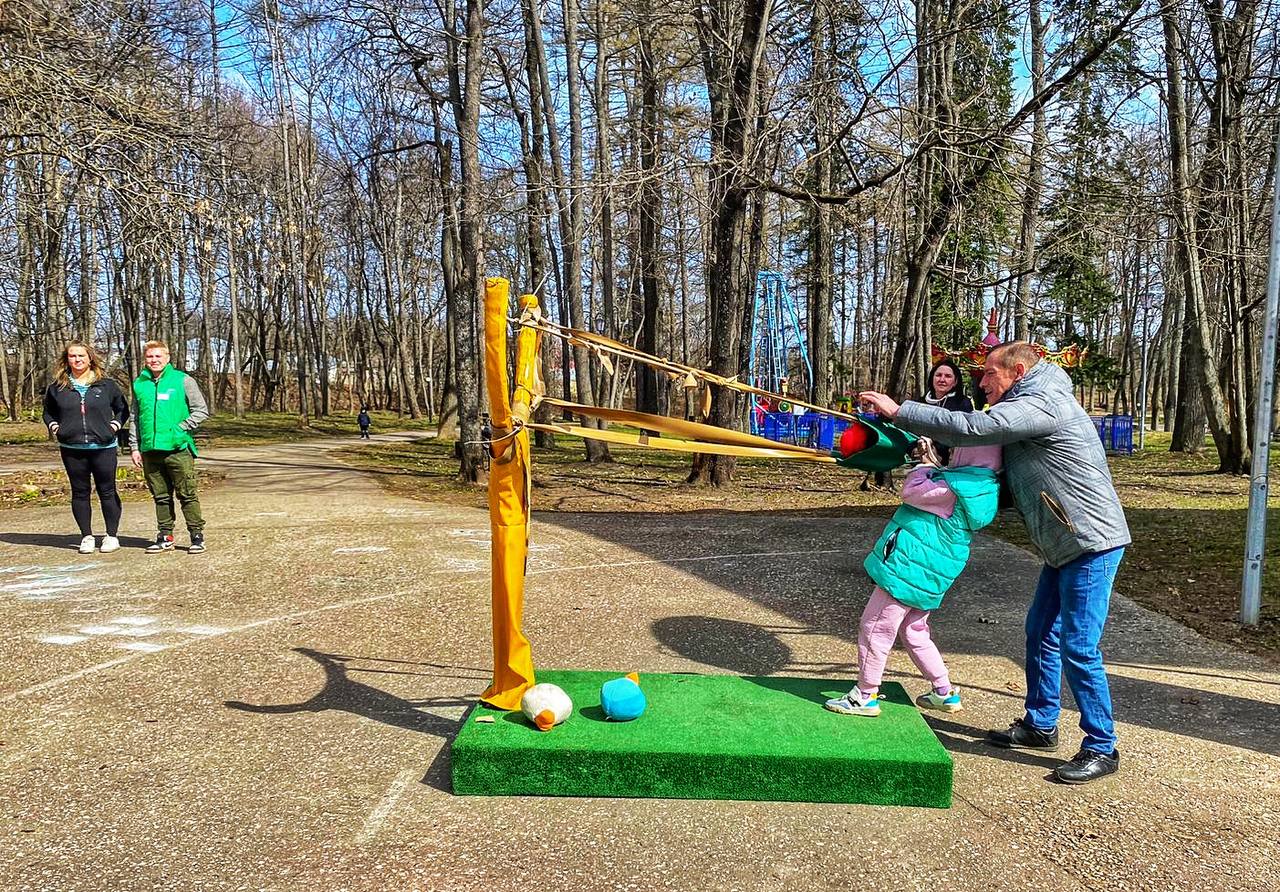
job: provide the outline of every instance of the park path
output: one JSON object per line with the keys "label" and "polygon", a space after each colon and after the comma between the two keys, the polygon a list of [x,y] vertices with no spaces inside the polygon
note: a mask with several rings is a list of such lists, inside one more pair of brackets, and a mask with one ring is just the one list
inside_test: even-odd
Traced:
{"label": "park path", "polygon": [[[1274,832],[1280,795],[1280,673],[1117,597],[1106,644],[1121,733],[1122,774],[1082,789],[1046,783],[1055,758],[990,750],[978,738],[1019,713],[1021,617],[1038,564],[1016,548],[986,539],[934,624],[969,708],[931,723],[956,760],[956,803],[947,811],[783,803],[454,797],[448,787],[448,740],[489,675],[487,512],[394,497],[332,453],[356,441],[308,442],[212,452],[228,480],[204,496],[209,552],[143,555],[153,530],[149,504],[126,504],[123,550],[113,555],[77,555],[66,507],[0,512],[0,884],[2,889],[550,889],[1027,889],[1280,889],[1280,849]],[[683,515],[541,514],[534,521],[525,624],[543,667],[849,676],[856,616],[866,592],[859,559],[878,533],[877,521],[745,513]],[[921,683],[897,654],[889,674],[915,692]],[[1064,715],[1064,751],[1079,739],[1071,713]]]}
{"label": "park path", "polygon": [[[229,462],[248,467],[258,460],[271,461],[275,446],[283,446],[285,456],[292,456],[300,452],[321,455],[358,445],[360,441],[357,437],[318,437],[270,446],[211,447],[200,445],[200,457],[210,465]],[[32,449],[28,447],[7,447],[9,459],[0,458],[0,474],[16,473],[37,470],[59,470],[63,468],[54,443],[49,442],[46,449]],[[434,437],[434,432],[410,431],[396,431],[374,436],[377,442],[406,441]],[[121,454],[121,465],[128,462],[128,455]],[[20,448],[24,457],[12,457]],[[293,460],[294,468],[301,468],[298,462]]]}

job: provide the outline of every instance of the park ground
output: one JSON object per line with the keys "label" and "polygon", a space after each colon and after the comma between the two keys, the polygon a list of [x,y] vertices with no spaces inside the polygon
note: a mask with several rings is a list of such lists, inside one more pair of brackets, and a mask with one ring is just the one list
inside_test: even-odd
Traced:
{"label": "park ground", "polygon": [[[0,596],[6,657],[0,670],[1,889],[691,889],[1027,889],[1273,890],[1279,888],[1280,674],[1264,634],[1244,636],[1220,615],[1194,630],[1190,597],[1154,611],[1134,600],[1139,580],[1187,566],[1173,548],[1133,549],[1119,584],[1105,645],[1121,734],[1122,774],[1079,789],[1046,781],[1058,757],[991,750],[980,738],[1020,713],[1022,614],[1039,564],[1014,542],[987,536],[935,622],[939,639],[966,697],[966,712],[929,722],[956,762],[955,805],[946,811],[795,803],[454,797],[448,783],[449,742],[488,675],[488,519],[480,494],[454,484],[444,446],[404,435],[362,443],[344,437],[206,448],[209,553],[144,556],[154,520],[145,501],[126,505],[122,552],[78,556],[65,505],[26,503],[0,511]],[[859,491],[849,473],[791,466],[748,466],[736,487],[711,493],[680,486],[680,466],[648,453],[592,469],[568,445],[535,453],[535,509],[525,615],[538,666],[852,678],[856,617],[867,587],[859,566],[893,501],[892,493]],[[1195,472],[1179,459],[1128,482],[1119,458],[1115,474],[1136,528],[1180,534],[1198,572],[1164,588],[1210,593],[1229,562],[1202,556],[1241,514],[1239,481]],[[895,654],[889,675],[915,694],[922,685],[907,661]],[[1065,713],[1063,759],[1078,741],[1075,713]]]}

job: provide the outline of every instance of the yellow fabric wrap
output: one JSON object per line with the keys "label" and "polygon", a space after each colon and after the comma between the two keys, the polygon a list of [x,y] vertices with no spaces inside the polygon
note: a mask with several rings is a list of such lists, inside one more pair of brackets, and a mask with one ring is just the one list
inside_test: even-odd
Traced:
{"label": "yellow fabric wrap", "polygon": [[660,437],[652,437],[620,431],[598,429],[575,424],[553,424],[531,423],[529,428],[625,445],[682,452],[727,455],[745,457],[812,461],[822,463],[834,463],[835,459],[829,455],[811,450],[800,452],[785,449],[702,442]]}
{"label": "yellow fabric wrap", "polygon": [[[527,421],[528,399],[517,400],[515,415],[508,396],[507,353],[507,320],[509,281],[499,278],[485,279],[485,369],[494,441],[488,488],[491,525],[491,604],[494,657],[493,683],[480,695],[483,701],[500,709],[517,710],[524,692],[535,683],[530,643],[521,630],[524,583],[527,559],[530,498],[529,439],[523,421]],[[537,332],[523,327],[517,339],[516,387],[530,394],[535,386]],[[536,298],[526,295],[521,304],[536,309]]]}
{"label": "yellow fabric wrap", "polygon": [[746,433],[717,426],[675,418],[628,410],[597,407],[551,398],[544,398],[542,402],[582,415],[656,431],[680,438],[699,442],[760,448],[776,452],[794,453],[799,457],[814,457],[829,458],[827,452],[795,444],[783,443]]}
{"label": "yellow fabric wrap", "polygon": [[570,344],[584,346],[602,359],[605,352],[664,371],[674,377],[703,381],[739,392],[775,400],[784,400],[792,404],[836,418],[854,420],[856,415],[806,402],[793,396],[771,392],[740,381],[735,377],[726,377],[649,354],[629,345],[599,334],[560,325],[544,317],[536,311],[522,313],[519,324],[562,338]]}

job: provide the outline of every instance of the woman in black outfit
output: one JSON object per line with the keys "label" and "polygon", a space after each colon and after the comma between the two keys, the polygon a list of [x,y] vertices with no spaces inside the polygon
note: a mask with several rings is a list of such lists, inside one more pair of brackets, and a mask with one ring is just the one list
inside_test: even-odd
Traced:
{"label": "woman in black outfit", "polygon": [[[969,412],[974,410],[972,402],[964,393],[964,376],[957,364],[949,359],[943,359],[933,365],[929,372],[928,378],[929,384],[925,392],[917,401],[955,411]],[[943,444],[935,442],[939,457],[944,466],[949,462],[950,448]]]}
{"label": "woman in black outfit", "polygon": [[72,512],[81,532],[80,553],[89,554],[95,550],[96,542],[92,532],[91,484],[96,487],[106,527],[101,549],[104,554],[119,549],[118,529],[123,507],[115,486],[118,449],[117,435],[129,419],[128,403],[116,382],[107,376],[97,353],[90,344],[74,341],[67,344],[54,372],[54,380],[44,396],[44,422],[57,440],[70,483]]}

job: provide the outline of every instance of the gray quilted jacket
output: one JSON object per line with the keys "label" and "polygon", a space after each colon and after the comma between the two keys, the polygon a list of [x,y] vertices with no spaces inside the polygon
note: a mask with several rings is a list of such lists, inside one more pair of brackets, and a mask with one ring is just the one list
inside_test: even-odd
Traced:
{"label": "gray quilted jacket", "polygon": [[1049,566],[1060,567],[1084,554],[1104,551],[1132,542],[1126,521],[1114,488],[1101,441],[1089,416],[1074,398],[1071,381],[1064,371],[1048,362],[1038,363],[987,412],[953,412],[915,402],[903,403],[893,423],[911,432],[935,438],[951,446],[1002,444],[1005,473],[1017,507],[1023,517],[1031,538]]}

